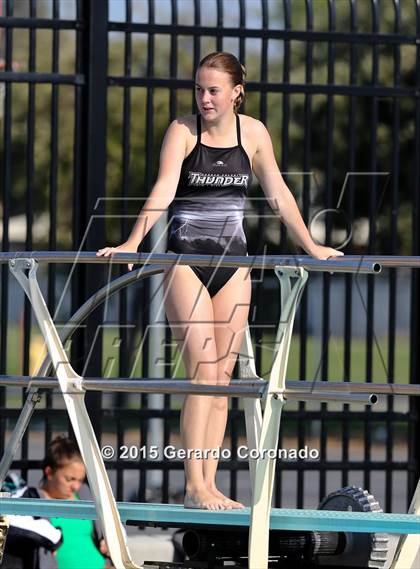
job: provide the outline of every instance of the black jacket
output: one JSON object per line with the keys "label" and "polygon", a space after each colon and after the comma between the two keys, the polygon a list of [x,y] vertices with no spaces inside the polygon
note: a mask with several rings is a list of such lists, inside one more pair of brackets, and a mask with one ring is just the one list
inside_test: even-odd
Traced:
{"label": "black jacket", "polygon": [[[47,519],[29,515],[25,516],[20,516],[8,515],[9,529],[7,537],[3,563],[1,569],[57,569],[58,565],[54,555],[52,553],[62,544],[62,535],[60,530],[52,525]],[[32,498],[42,498],[37,488],[33,487],[26,487],[17,491],[13,497]]]}
{"label": "black jacket", "polygon": [[[57,561],[53,553],[63,542],[61,531],[50,523],[48,519],[34,516],[18,516],[8,515],[9,527],[3,561],[0,569],[58,569]],[[13,497],[32,498],[43,498],[37,488],[27,486],[13,493]],[[96,521],[93,526],[92,538],[98,550],[102,535],[99,525]],[[92,499],[89,488],[84,483],[80,488],[78,494],[81,499]]]}

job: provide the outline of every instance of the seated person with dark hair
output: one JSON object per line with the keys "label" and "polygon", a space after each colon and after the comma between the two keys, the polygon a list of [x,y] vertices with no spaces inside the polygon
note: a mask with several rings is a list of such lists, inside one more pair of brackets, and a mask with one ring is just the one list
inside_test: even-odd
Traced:
{"label": "seated person with dark hair", "polygon": [[[10,527],[7,539],[2,569],[74,569],[83,567],[83,569],[104,569],[105,563],[106,546],[103,539],[99,540],[93,522],[88,520],[57,518],[46,519],[29,516],[8,516]],[[21,489],[13,495],[28,498],[58,499],[75,500],[80,499],[79,494],[85,475],[85,468],[78,448],[75,442],[66,437],[56,437],[49,445],[43,464],[43,477],[39,488],[27,487]]]}

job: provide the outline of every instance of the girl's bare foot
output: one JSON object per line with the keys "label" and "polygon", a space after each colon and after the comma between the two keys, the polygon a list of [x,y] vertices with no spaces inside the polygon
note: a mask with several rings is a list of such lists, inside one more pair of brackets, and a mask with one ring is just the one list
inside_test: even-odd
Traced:
{"label": "girl's bare foot", "polygon": [[213,487],[207,487],[209,492],[215,496],[216,498],[221,499],[223,503],[228,505],[233,509],[241,509],[245,508],[244,504],[242,504],[242,503],[229,498],[219,491],[216,486],[211,486]]}
{"label": "girl's bare foot", "polygon": [[216,496],[205,488],[201,488],[203,489],[192,491],[187,491],[184,500],[184,508],[204,509],[217,511],[218,510],[222,510],[231,509],[234,507],[226,501],[226,497],[222,498],[220,496]]}

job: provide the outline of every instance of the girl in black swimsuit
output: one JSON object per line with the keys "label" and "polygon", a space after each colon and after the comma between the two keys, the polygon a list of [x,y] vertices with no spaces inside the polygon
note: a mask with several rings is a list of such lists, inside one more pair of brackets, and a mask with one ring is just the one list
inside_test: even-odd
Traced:
{"label": "girl in black swimsuit", "polygon": [[[197,253],[217,255],[246,255],[246,241],[242,225],[246,192],[253,172],[257,177],[271,207],[287,226],[295,242],[316,259],[324,259],[342,254],[333,249],[315,244],[309,234],[293,197],[282,178],[275,160],[270,137],[264,125],[251,117],[236,114],[244,98],[245,70],[232,54],[220,52],[207,55],[201,62],[196,73],[196,100],[200,115],[184,117],[173,122],[168,129],[162,148],[158,178],[127,242],[115,248],[107,247],[98,251],[98,255],[111,255],[115,252],[134,252],[164,210],[170,207],[171,227],[167,249],[178,253]],[[165,277],[165,310],[173,334],[180,346],[187,375],[193,382],[207,384],[229,384],[247,323],[251,293],[251,285],[248,269],[206,269],[184,266],[174,266],[167,270]],[[181,431],[183,447],[188,453],[185,461],[186,483],[185,507],[203,508],[214,510],[240,508],[244,506],[228,498],[218,490],[215,483],[219,449],[223,442],[228,410],[227,398],[189,395],[185,399],[181,415]]]}
{"label": "girl in black swimsuit", "polygon": [[[237,145],[229,148],[210,147],[201,143],[201,117],[197,114],[197,144],[189,155],[184,159],[175,198],[170,210],[171,227],[168,245],[170,251],[180,253],[220,255],[247,255],[246,237],[243,228],[243,221],[246,192],[252,178],[252,172],[248,156],[241,144],[240,119],[236,114]],[[212,297],[229,281],[237,269],[223,268],[191,267]]]}

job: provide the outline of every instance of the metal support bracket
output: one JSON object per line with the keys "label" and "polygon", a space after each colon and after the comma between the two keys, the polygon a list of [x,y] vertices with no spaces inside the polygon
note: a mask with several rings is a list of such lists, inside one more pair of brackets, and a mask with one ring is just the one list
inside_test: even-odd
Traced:
{"label": "metal support bracket", "polygon": [[[275,267],[275,273],[280,282],[280,318],[275,341],[273,358],[263,410],[260,400],[244,401],[248,449],[258,449],[257,458],[249,460],[252,494],[252,501],[249,546],[249,569],[266,569],[268,565],[270,515],[276,463],[276,459],[269,456],[269,449],[277,450],[282,409],[285,403],[286,375],[293,325],[297,308],[308,277],[307,271],[301,268]],[[247,328],[241,350],[240,361],[240,377],[244,379],[262,379],[257,376],[249,329]]]}
{"label": "metal support bracket", "polygon": [[102,458],[100,450],[86,407],[84,399],[85,391],[82,385],[84,379],[73,370],[43,297],[37,279],[37,272],[38,264],[36,260],[28,258],[10,260],[9,265],[11,271],[22,287],[30,301],[48,349],[64,399],[72,426],[84,461],[92,495],[95,503],[100,523],[114,564],[117,569],[138,569],[132,560],[128,550],[125,531],[122,525],[107,473]]}

